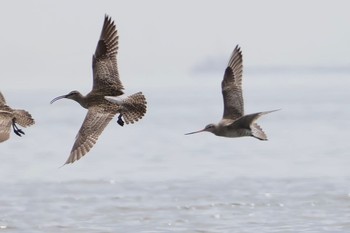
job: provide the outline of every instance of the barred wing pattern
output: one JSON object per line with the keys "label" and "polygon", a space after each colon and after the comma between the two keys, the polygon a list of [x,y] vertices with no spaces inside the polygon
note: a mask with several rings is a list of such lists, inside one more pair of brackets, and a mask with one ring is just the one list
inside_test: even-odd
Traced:
{"label": "barred wing pattern", "polygon": [[106,112],[103,108],[96,106],[90,108],[78,133],[74,144],[69,157],[65,164],[73,163],[74,161],[78,160],[91,150],[94,145],[98,139],[98,138],[110,121],[111,121],[115,114],[110,112]]}
{"label": "barred wing pattern", "polygon": [[228,63],[228,66],[225,71],[224,77],[222,83],[222,92],[223,96],[224,108],[223,119],[230,119],[234,120],[244,115],[244,107],[242,91],[242,83],[243,65],[242,54],[240,49],[237,44],[234,50]]}
{"label": "barred wing pattern", "polygon": [[111,18],[106,15],[105,18],[102,30],[93,59],[92,63],[93,71],[93,91],[98,93],[102,95],[111,96],[118,96],[123,94],[123,86],[120,80],[117,65],[117,58],[116,58],[118,47],[118,36],[115,24],[114,23]]}

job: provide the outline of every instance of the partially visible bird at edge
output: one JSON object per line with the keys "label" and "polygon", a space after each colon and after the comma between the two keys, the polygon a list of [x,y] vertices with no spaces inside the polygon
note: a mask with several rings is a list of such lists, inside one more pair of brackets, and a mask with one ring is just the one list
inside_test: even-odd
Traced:
{"label": "partially visible bird at edge", "polygon": [[221,84],[224,107],[223,117],[218,124],[208,124],[204,129],[186,134],[187,135],[203,132],[211,132],[217,136],[228,137],[237,137],[250,136],[262,140],[267,140],[267,136],[260,126],[256,122],[258,118],[264,115],[278,110],[267,111],[244,115],[244,105],[242,91],[242,82],[243,66],[242,53],[239,46],[237,45],[232,53]]}
{"label": "partially visible bird at edge", "polygon": [[109,100],[107,96],[117,97],[124,94],[123,90],[124,88],[120,80],[117,66],[118,34],[113,20],[106,14],[103,26],[96,50],[92,58],[93,80],[93,86],[91,91],[85,97],[79,91],[71,91],[70,93],[54,98],[51,103],[63,98],[72,99],[88,110],[87,114],[79,131],[70,154],[65,164],[73,163],[83,157],[95,144],[103,130],[117,113],[119,113],[117,123],[122,126],[126,123],[127,124],[136,122],[144,116],[146,112],[146,100],[143,94],[139,92],[124,98],[118,101],[113,100]]}
{"label": "partially visible bird at edge", "polygon": [[3,142],[9,139],[11,130],[11,125],[15,134],[21,137],[21,136],[25,134],[23,130],[19,128],[16,124],[18,124],[23,127],[27,127],[33,125],[35,122],[31,115],[31,114],[24,110],[20,109],[13,109],[7,105],[4,97],[0,91],[0,142]]}

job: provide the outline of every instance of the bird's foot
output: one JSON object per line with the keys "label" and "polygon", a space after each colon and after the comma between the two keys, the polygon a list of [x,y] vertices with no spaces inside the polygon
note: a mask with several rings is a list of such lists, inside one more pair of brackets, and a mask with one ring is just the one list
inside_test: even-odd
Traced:
{"label": "bird's foot", "polygon": [[19,130],[21,131],[15,130],[14,129],[14,133],[19,136],[21,137],[22,135],[23,133],[24,135],[23,131]]}
{"label": "bird's foot", "polygon": [[12,124],[14,133],[19,136],[22,137],[20,136],[25,135],[24,131],[23,131],[19,128],[18,127],[15,122],[15,120],[13,120]]}
{"label": "bird's foot", "polygon": [[122,119],[122,115],[121,113],[118,117],[117,123],[121,126],[124,126],[124,121]]}

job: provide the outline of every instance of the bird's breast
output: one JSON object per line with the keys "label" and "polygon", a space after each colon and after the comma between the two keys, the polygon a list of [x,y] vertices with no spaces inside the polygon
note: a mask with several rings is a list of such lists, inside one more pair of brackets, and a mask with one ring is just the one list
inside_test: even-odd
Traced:
{"label": "bird's breast", "polygon": [[219,130],[217,134],[218,136],[229,137],[233,138],[238,137],[250,136],[251,135],[251,131],[249,129],[239,128],[233,128],[225,127],[220,130]]}

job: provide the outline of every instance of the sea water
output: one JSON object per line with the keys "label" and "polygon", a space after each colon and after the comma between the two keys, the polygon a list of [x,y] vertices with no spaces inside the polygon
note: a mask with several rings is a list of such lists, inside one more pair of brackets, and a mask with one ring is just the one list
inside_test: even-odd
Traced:
{"label": "sea water", "polygon": [[80,87],[71,87],[67,89],[10,91],[2,90],[10,106],[27,109],[36,120],[36,125],[23,130],[27,134],[20,138],[12,133],[11,138],[0,145],[0,232],[17,232],[21,233],[42,232],[82,232],[86,233],[115,232],[200,232],[204,233],[235,232],[350,232],[350,175],[349,136],[350,98],[348,73],[324,72],[297,73],[289,74],[249,74],[243,81],[246,113],[282,109],[262,117],[258,122],[269,137],[269,141],[260,141],[253,138],[221,138],[208,133],[185,136],[185,133],[203,128],[206,124],[218,122],[222,116],[221,75],[192,76],[160,85],[147,84],[141,89],[148,99],[148,111],[145,117],[134,125],[119,126],[114,119],[105,130],[92,150],[76,163],[60,167],[67,159],[76,135],[87,111],[71,100],[62,100],[50,105],[50,99]]}

